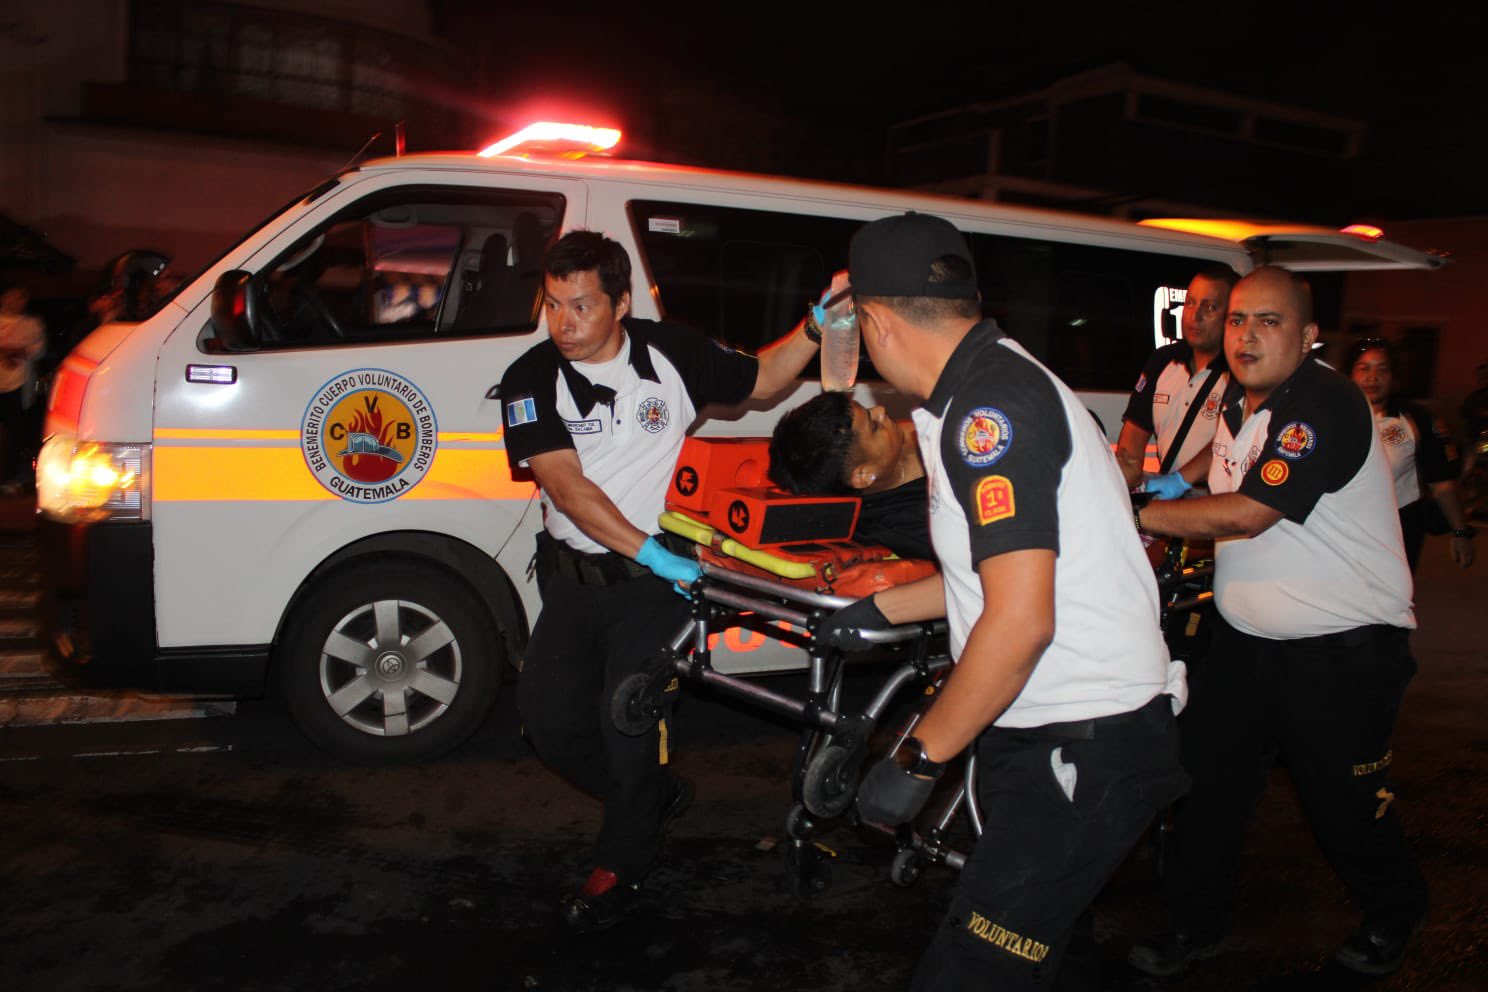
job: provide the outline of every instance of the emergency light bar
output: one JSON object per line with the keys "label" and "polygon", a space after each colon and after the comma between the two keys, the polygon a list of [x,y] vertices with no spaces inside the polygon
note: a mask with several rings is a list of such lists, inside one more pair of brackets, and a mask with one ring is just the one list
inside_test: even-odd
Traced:
{"label": "emergency light bar", "polygon": [[1382,229],[1376,226],[1363,224],[1351,224],[1340,229],[1340,233],[1353,235],[1372,240],[1380,240],[1385,236]]}
{"label": "emergency light bar", "polygon": [[614,147],[621,138],[621,130],[557,122],[538,122],[529,125],[481,150],[478,157],[491,157],[504,154],[526,155],[536,153],[544,153],[566,158],[579,158],[589,154],[603,152]]}

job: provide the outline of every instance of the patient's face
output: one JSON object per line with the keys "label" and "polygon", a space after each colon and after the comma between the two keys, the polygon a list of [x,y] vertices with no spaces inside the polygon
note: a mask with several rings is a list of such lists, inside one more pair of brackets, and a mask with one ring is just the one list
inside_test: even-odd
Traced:
{"label": "patient's face", "polygon": [[904,442],[904,434],[899,425],[889,417],[882,406],[875,406],[871,410],[859,404],[853,403],[854,454],[858,460],[853,469],[864,468],[872,475],[880,479],[889,478],[895,473]]}

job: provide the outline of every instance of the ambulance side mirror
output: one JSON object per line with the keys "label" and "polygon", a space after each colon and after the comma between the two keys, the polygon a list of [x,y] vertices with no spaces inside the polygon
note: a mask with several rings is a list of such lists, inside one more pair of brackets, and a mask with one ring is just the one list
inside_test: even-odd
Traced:
{"label": "ambulance side mirror", "polygon": [[211,308],[211,322],[215,337],[225,350],[232,352],[247,352],[259,350],[261,337],[255,321],[257,305],[251,284],[252,274],[243,270],[230,270],[220,275],[214,286]]}

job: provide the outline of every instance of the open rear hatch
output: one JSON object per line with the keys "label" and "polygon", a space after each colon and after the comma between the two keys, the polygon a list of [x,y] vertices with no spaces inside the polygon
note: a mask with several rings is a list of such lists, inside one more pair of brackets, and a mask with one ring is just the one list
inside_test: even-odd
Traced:
{"label": "open rear hatch", "polygon": [[1140,221],[1144,225],[1220,238],[1241,244],[1248,250],[1257,265],[1273,264],[1297,271],[1331,271],[1435,269],[1448,263],[1450,256],[1442,252],[1424,251],[1386,240],[1378,228],[1358,224],[1339,230],[1299,225],[1266,225],[1243,221],[1201,218],[1158,218]]}

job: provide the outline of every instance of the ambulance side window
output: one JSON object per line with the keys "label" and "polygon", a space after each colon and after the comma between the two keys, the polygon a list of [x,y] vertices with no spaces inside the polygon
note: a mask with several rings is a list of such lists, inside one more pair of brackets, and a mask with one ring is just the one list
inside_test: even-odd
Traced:
{"label": "ambulance side window", "polygon": [[1193,275],[1210,262],[1200,259],[1070,243],[977,233],[971,237],[984,313],[1076,390],[1128,390],[1154,346],[1155,296],[1160,287],[1185,288]]}
{"label": "ambulance side window", "polygon": [[529,332],[537,325],[542,256],[560,228],[564,206],[563,196],[522,191],[484,191],[435,187],[405,188],[377,193],[351,206],[280,255],[254,278],[261,305],[256,311],[264,349],[395,342]]}
{"label": "ambulance side window", "polygon": [[[827,285],[834,271],[846,267],[848,242],[861,222],[835,218],[698,204],[633,200],[629,205],[633,229],[644,254],[646,268],[658,287],[662,312],[667,319],[687,324],[730,347],[754,353],[792,328]],[[877,378],[863,351],[859,379]],[[803,379],[820,376],[815,359],[803,372]]]}

